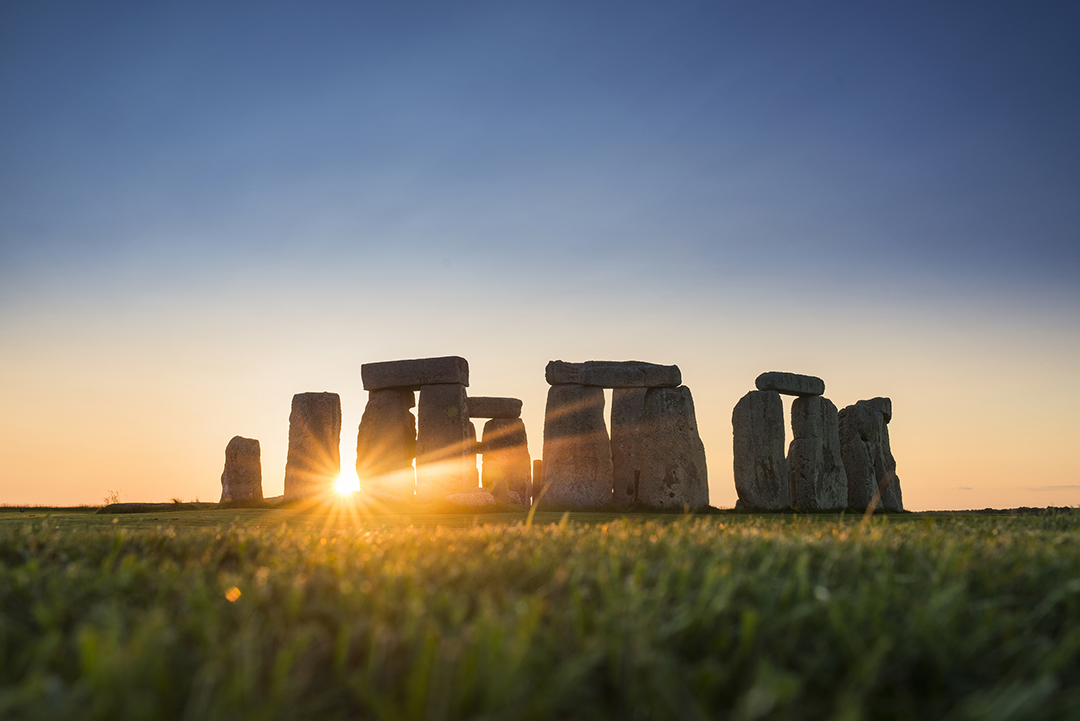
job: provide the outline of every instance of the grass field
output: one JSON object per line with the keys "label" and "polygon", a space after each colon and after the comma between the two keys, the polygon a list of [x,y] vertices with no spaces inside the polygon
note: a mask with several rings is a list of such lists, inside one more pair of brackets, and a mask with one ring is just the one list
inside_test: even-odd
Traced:
{"label": "grass field", "polygon": [[880,517],[719,515],[702,517],[538,514],[527,527],[524,514],[363,516],[335,511],[232,509],[113,516],[33,510],[0,510],[0,719],[540,719],[860,719],[1080,719],[1080,513],[1019,517],[902,515]]}

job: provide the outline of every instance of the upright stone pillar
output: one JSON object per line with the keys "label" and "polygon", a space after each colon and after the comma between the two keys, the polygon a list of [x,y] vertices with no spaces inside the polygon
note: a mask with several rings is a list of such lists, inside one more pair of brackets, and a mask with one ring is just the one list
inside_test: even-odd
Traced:
{"label": "upright stone pillar", "polygon": [[501,503],[514,502],[528,505],[531,481],[531,465],[524,422],[519,418],[509,419],[495,418],[484,424],[482,441],[483,455],[483,486]]}
{"label": "upright stone pillar", "polygon": [[848,507],[863,510],[870,506],[876,495],[880,494],[876,507],[899,511],[903,509],[900,481],[896,473],[896,463],[891,451],[887,426],[892,416],[891,399],[880,397],[872,399],[860,401],[839,411],[839,432],[841,453],[848,483]]}
{"label": "upright stone pillar", "polygon": [[[471,423],[468,416],[465,384],[433,384],[421,386],[417,415],[417,499],[423,502],[445,499],[447,495],[479,490],[468,485],[475,472],[475,453],[470,435]],[[471,474],[467,466],[467,456],[474,459]]]}
{"label": "upright stone pillar", "polygon": [[601,387],[568,385],[552,385],[549,389],[546,406],[543,447],[543,505],[561,509],[583,510],[605,508],[611,506],[613,485],[611,449],[604,418],[604,391]]}
{"label": "upright stone pillar", "polygon": [[791,422],[793,437],[787,456],[791,496],[794,506],[802,510],[832,510],[847,507],[848,483],[841,455],[837,408],[829,399],[819,395],[797,397],[792,403]]}
{"label": "upright stone pillar", "polygon": [[611,426],[611,448],[613,471],[614,505],[620,507],[629,507],[637,503],[640,474],[642,467],[642,426],[647,388],[630,388],[626,389],[614,389],[612,393]]}
{"label": "upright stone pillar", "polygon": [[263,499],[260,444],[258,440],[235,436],[228,443],[225,452],[225,462],[223,472],[221,476],[222,492],[219,502],[261,500]]}
{"label": "upright stone pillar", "polygon": [[358,429],[356,469],[360,484],[365,492],[386,494],[402,499],[412,498],[415,490],[415,476],[413,462],[416,452],[416,420],[410,411],[415,405],[415,392],[407,389],[382,389],[369,391],[369,398]]}
{"label": "upright stone pillar", "polygon": [[642,421],[639,432],[638,459],[640,471],[637,487],[637,502],[645,507],[657,509],[698,509],[708,505],[709,497],[707,470],[704,446],[699,435],[691,392],[687,386],[650,388],[645,395]]}
{"label": "upright stone pillar", "polygon": [[735,484],[741,506],[753,509],[780,510],[790,506],[789,483],[785,452],[785,436],[782,401],[777,391],[749,391],[735,406],[732,417]]}
{"label": "upright stone pillar", "polygon": [[286,499],[292,499],[316,497],[333,491],[333,487],[340,474],[340,450],[341,408],[338,393],[302,393],[294,396],[290,415],[289,442],[284,485],[284,495]]}

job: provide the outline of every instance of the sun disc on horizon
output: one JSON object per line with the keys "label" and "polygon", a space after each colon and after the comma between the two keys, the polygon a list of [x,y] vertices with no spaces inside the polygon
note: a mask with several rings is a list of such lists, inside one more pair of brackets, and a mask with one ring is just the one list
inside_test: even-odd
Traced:
{"label": "sun disc on horizon", "polygon": [[341,495],[347,495],[351,493],[359,491],[359,479],[355,476],[350,476],[343,474],[334,482],[334,488],[337,493]]}

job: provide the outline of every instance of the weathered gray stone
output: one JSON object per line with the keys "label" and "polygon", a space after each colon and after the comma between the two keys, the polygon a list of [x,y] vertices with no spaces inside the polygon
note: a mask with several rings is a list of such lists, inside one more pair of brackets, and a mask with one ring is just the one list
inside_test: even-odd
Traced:
{"label": "weathered gray stone", "polygon": [[263,500],[260,444],[258,440],[235,436],[230,440],[225,450],[225,460],[223,472],[221,476],[222,492],[220,502],[258,500]]}
{"label": "weathered gray stone", "polygon": [[772,371],[760,374],[755,381],[756,388],[761,391],[775,391],[786,395],[805,396],[822,395],[825,390],[825,382],[819,377],[783,372]]}
{"label": "weathered gray stone", "polygon": [[520,417],[522,406],[522,400],[513,398],[491,397],[471,397],[467,399],[470,418],[512,419]]}
{"label": "weathered gray stone", "polygon": [[640,434],[638,461],[641,465],[636,500],[642,506],[658,509],[698,509],[708,505],[709,495],[705,450],[699,435],[693,401],[689,387],[682,386],[675,388],[650,388],[645,397]]}
{"label": "weathered gray stone", "polygon": [[795,507],[804,510],[826,510],[841,509],[847,507],[847,477],[841,457],[837,408],[830,400],[821,396],[802,396],[792,402],[791,417],[793,439],[789,447],[787,460],[789,472],[790,496]]}
{"label": "weathered gray stone", "polygon": [[848,482],[848,507],[863,510],[874,504],[875,497],[880,494],[875,507],[893,510],[903,510],[902,495],[899,478],[896,473],[896,462],[891,452],[887,425],[891,417],[891,401],[887,398],[877,398],[858,402],[839,411],[839,433],[842,458]]}
{"label": "weathered gray stone", "polygon": [[371,390],[358,430],[356,470],[361,486],[365,491],[387,493],[402,498],[413,497],[415,489],[415,476],[413,462],[416,452],[416,420],[410,409],[415,406],[415,395],[413,391],[400,389]]}
{"label": "weathered gray stone", "polygon": [[558,360],[547,363],[546,378],[550,385],[582,385],[609,388],[672,387],[681,385],[681,373],[678,367],[674,365],[667,366],[637,361],[589,361],[582,363],[571,363]]}
{"label": "weathered gray stone", "polygon": [[396,388],[409,389],[414,391],[421,390],[421,386],[436,384],[457,384],[469,386],[469,369],[467,359],[455,356],[391,361],[363,364],[360,368],[364,390],[376,390],[388,388]]}
{"label": "weathered gray stone", "polygon": [[[417,499],[423,502],[444,498],[451,493],[473,492],[474,488],[469,485],[475,471],[475,454],[471,452],[474,440],[470,435],[471,423],[468,418],[465,386],[460,384],[423,385],[420,392],[417,414],[417,436],[416,457]],[[471,472],[466,461],[471,458],[473,462]]]}
{"label": "weathered gray stone", "polygon": [[483,487],[494,495],[502,503],[506,503],[516,494],[520,500],[528,497],[531,480],[531,464],[524,423],[520,418],[508,419],[497,418],[487,421],[483,429]]}
{"label": "weathered gray stone", "polygon": [[341,414],[340,397],[335,393],[315,393],[311,392],[294,395],[290,415],[289,442],[284,484],[285,499],[312,498],[333,492],[335,483],[340,474],[340,446]]}
{"label": "weathered gray stone", "polygon": [[642,424],[647,388],[613,389],[610,429],[614,495],[612,500],[616,506],[627,507],[634,505],[637,501],[642,461]]}
{"label": "weathered gray stone", "polygon": [[602,388],[576,385],[554,385],[549,389],[546,406],[543,448],[543,506],[552,508],[581,510],[608,507],[612,502],[612,467],[610,443],[604,419],[604,392]]}
{"label": "weathered gray stone", "polygon": [[767,510],[779,510],[790,506],[789,483],[785,452],[783,405],[779,393],[772,391],[750,391],[735,406],[732,417],[733,431],[734,476],[737,493],[743,507]]}
{"label": "weathered gray stone", "polygon": [[453,504],[468,507],[477,508],[487,506],[494,506],[497,502],[495,498],[492,494],[485,491],[476,491],[474,492],[465,492],[447,495],[445,500]]}

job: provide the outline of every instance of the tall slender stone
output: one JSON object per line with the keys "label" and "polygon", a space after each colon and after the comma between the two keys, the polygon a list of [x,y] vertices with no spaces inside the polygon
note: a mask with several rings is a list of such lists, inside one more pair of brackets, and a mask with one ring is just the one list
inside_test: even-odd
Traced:
{"label": "tall slender stone", "polygon": [[260,444],[258,440],[234,436],[226,446],[224,468],[221,476],[222,492],[220,502],[258,500],[263,500]]}
{"label": "tall slender stone", "polygon": [[841,455],[837,408],[831,401],[822,396],[807,395],[796,398],[792,403],[791,420],[793,439],[789,447],[787,460],[789,472],[790,493],[793,505],[802,510],[827,510],[840,509],[847,506],[847,478]]}
{"label": "tall slender stone", "polygon": [[611,426],[611,450],[613,470],[613,502],[616,506],[627,507],[634,505],[638,499],[638,491],[643,459],[642,436],[642,426],[647,388],[634,388],[630,389],[614,389],[612,393]]}
{"label": "tall slender stone", "polygon": [[509,502],[512,494],[517,494],[519,503],[528,503],[531,481],[531,464],[524,423],[520,418],[508,419],[495,418],[486,422],[483,428],[482,446],[483,450],[483,486],[501,503]]}
{"label": "tall slender stone", "polygon": [[775,391],[749,391],[735,406],[732,417],[735,484],[741,506],[754,509],[777,510],[789,507],[791,503],[785,449],[783,406],[779,393]]}
{"label": "tall slender stone", "polygon": [[549,390],[546,404],[543,449],[543,505],[555,508],[582,510],[609,507],[612,502],[613,477],[610,442],[604,420],[604,392],[602,388],[576,385],[553,385]]}
{"label": "tall slender stone", "polygon": [[415,476],[413,462],[416,452],[416,420],[410,411],[415,405],[415,394],[412,390],[393,389],[369,390],[369,399],[358,428],[356,470],[362,488],[367,492],[385,493],[404,499],[413,497],[415,486]]}
{"label": "tall slender stone", "polygon": [[640,469],[637,487],[637,502],[646,507],[658,509],[698,509],[708,505],[709,495],[705,450],[699,435],[691,392],[685,385],[674,388],[666,387],[650,388],[645,395],[637,459]]}
{"label": "tall slender stone", "polygon": [[891,400],[887,398],[875,398],[858,402],[839,411],[839,433],[842,457],[848,482],[848,506],[855,509],[866,509],[874,502],[874,498],[879,495],[876,507],[892,510],[903,510],[902,496],[899,478],[896,473],[896,462],[891,452],[887,425],[892,416]]}
{"label": "tall slender stone", "polygon": [[284,485],[284,495],[286,499],[316,497],[333,491],[333,487],[340,474],[340,447],[341,413],[340,397],[335,393],[308,393],[295,394],[290,415],[289,442]]}
{"label": "tall slender stone", "polygon": [[[474,451],[470,432],[471,424],[468,416],[465,385],[461,384],[433,384],[421,386],[417,412],[417,436],[416,453],[417,499],[423,502],[444,499],[448,494],[470,492],[479,489],[470,487],[469,483],[475,472],[475,454],[466,451]],[[468,471],[467,456],[473,458],[472,473]]]}

